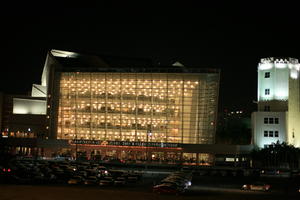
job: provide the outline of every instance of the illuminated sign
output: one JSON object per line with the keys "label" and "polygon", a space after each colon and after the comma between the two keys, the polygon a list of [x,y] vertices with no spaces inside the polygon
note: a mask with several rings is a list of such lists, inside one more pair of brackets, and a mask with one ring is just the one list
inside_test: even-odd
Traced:
{"label": "illuminated sign", "polygon": [[181,144],[177,143],[171,143],[153,142],[140,142],[122,141],[113,141],[89,140],[71,140],[70,142],[71,144],[90,145],[100,145],[104,146],[108,145],[113,146],[133,146],[152,147],[161,147],[172,148],[176,148],[181,147]]}

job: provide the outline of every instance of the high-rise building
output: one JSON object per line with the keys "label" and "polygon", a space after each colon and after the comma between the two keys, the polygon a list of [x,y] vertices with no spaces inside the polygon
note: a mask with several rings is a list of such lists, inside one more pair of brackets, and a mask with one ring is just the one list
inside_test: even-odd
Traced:
{"label": "high-rise building", "polygon": [[264,148],[266,145],[270,145],[277,142],[285,142],[300,148],[300,101],[299,74],[300,66],[298,59],[290,58],[271,58],[263,58],[258,65],[258,111],[253,113],[252,116],[253,143],[259,147]]}

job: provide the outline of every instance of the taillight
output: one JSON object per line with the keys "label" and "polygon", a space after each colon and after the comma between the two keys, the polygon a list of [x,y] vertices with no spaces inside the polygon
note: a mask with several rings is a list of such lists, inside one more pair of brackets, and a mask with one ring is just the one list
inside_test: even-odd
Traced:
{"label": "taillight", "polygon": [[11,169],[10,168],[6,171],[11,172]]}
{"label": "taillight", "polygon": [[6,170],[4,167],[2,171],[5,172]]}

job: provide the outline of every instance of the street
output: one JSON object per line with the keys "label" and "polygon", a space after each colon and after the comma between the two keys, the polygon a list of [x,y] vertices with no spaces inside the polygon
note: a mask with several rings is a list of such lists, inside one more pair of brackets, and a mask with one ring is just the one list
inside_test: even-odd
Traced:
{"label": "street", "polygon": [[219,199],[242,200],[254,200],[252,199],[258,200],[262,199],[264,200],[289,199],[287,200],[300,199],[296,196],[291,194],[286,194],[284,190],[276,189],[269,192],[249,191],[241,191],[238,183],[233,179],[231,185],[223,179],[218,177],[197,177],[195,178],[191,187],[187,192],[179,196],[173,195],[164,195],[153,193],[152,190],[153,181],[157,183],[161,177],[161,176],[154,177],[144,177],[138,184],[129,186],[119,187],[82,186],[84,185],[73,186],[65,185],[14,185],[4,184],[0,185],[0,199],[3,200],[81,200],[85,198],[90,200],[95,199],[99,200],[103,199],[108,200],[120,199],[124,200],[129,199],[158,200],[162,199],[166,200],[171,199],[194,199],[221,200]]}

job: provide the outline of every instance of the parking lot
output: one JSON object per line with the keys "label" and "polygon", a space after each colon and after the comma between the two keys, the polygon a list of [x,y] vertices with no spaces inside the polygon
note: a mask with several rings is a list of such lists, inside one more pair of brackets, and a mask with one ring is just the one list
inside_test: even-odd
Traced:
{"label": "parking lot", "polygon": [[137,171],[127,170],[114,169],[111,167],[104,166],[100,164],[88,162],[80,162],[58,161],[32,160],[17,160],[11,163],[10,163],[5,166],[0,166],[0,179],[1,183],[16,184],[58,184],[81,185],[88,185],[111,186],[118,186],[133,185],[140,181],[143,174]]}
{"label": "parking lot", "polygon": [[[187,168],[166,170],[158,169],[138,169],[107,165],[97,163],[83,162],[49,161],[41,160],[37,161],[33,160],[18,160],[14,162],[0,167],[0,179],[1,183],[0,188],[2,191],[0,199],[21,199],[21,193],[33,197],[28,199],[41,199],[41,196],[53,191],[50,195],[60,194],[68,196],[66,199],[73,197],[74,190],[83,192],[79,195],[88,193],[89,197],[100,193],[110,199],[115,199],[119,196],[126,198],[130,198],[136,195],[143,195],[147,199],[160,198],[160,196],[167,198],[177,195],[176,198],[188,198],[192,199],[198,196],[204,196],[208,199],[221,199],[226,196],[234,199],[239,197],[245,199],[255,196],[256,200],[263,196],[265,197],[261,199],[275,199],[281,196],[288,196],[291,200],[296,195],[292,189],[291,179],[283,178],[258,177],[254,175],[247,176],[243,173],[237,171],[233,173],[231,170],[200,170],[196,171]],[[270,192],[252,191],[245,191],[241,190],[242,186],[247,183],[258,179],[272,185]],[[155,185],[170,185],[171,189],[175,184],[177,189],[185,188],[183,193],[172,192],[168,195],[163,194],[164,192],[153,191]],[[45,193],[39,193],[45,189]],[[33,192],[27,194],[28,190]]]}

